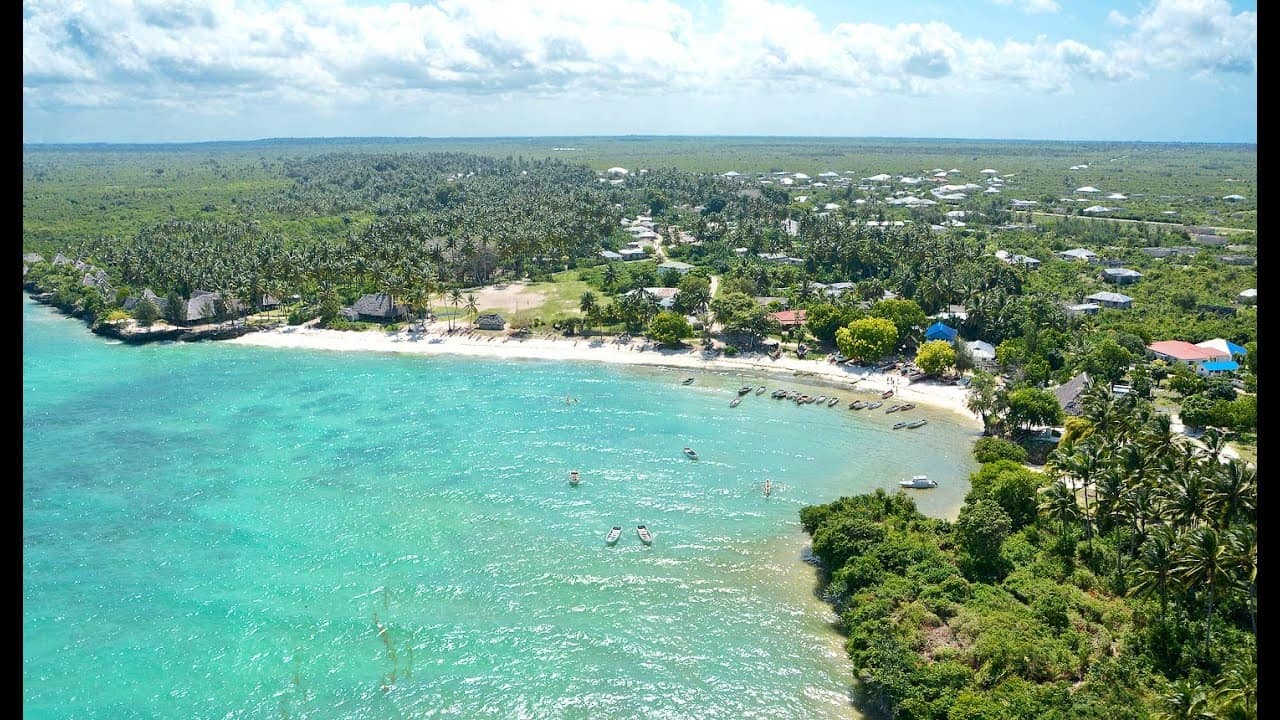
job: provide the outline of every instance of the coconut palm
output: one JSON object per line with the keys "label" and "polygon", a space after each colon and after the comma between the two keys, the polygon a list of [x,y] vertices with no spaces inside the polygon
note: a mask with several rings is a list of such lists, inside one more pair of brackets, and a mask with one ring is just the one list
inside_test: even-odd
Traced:
{"label": "coconut palm", "polygon": [[1061,532],[1065,535],[1068,524],[1077,520],[1080,516],[1079,504],[1075,493],[1065,484],[1061,482],[1056,482],[1043,492],[1038,506],[1039,510],[1060,523]]}
{"label": "coconut palm", "polygon": [[1152,533],[1141,546],[1133,582],[1128,592],[1129,595],[1148,595],[1155,594],[1160,599],[1162,623],[1167,616],[1167,606],[1169,589],[1175,580],[1175,568],[1177,560],[1178,542],[1177,534],[1171,527],[1163,526]]}
{"label": "coconut palm", "polygon": [[1211,643],[1213,614],[1217,591],[1229,577],[1230,557],[1230,547],[1213,527],[1201,526],[1191,530],[1183,537],[1178,550],[1178,559],[1174,572],[1188,587],[1203,591],[1206,597],[1206,631],[1204,653],[1207,657]]}
{"label": "coconut palm", "polygon": [[1257,580],[1257,536],[1256,527],[1251,525],[1243,525],[1232,529],[1227,535],[1229,565],[1233,573],[1234,584],[1247,593],[1247,605],[1249,610],[1252,630],[1256,636]]}
{"label": "coconut palm", "polygon": [[1165,484],[1161,489],[1161,508],[1163,516],[1180,526],[1197,526],[1207,518],[1210,512],[1209,497],[1202,473],[1193,469],[1189,471],[1172,473],[1166,479]]}
{"label": "coconut palm", "polygon": [[1213,699],[1229,712],[1237,712],[1245,718],[1257,718],[1257,672],[1256,661],[1250,652],[1238,655],[1226,666],[1215,684]]}
{"label": "coconut palm", "polygon": [[589,319],[593,317],[597,306],[596,297],[594,293],[590,291],[585,291],[580,298],[579,308],[582,313]]}
{"label": "coconut palm", "polygon": [[458,309],[462,302],[463,298],[461,290],[457,286],[451,288],[449,294],[449,300],[455,309],[453,315],[456,316]]}
{"label": "coconut palm", "polygon": [[1257,491],[1256,471],[1238,459],[1229,462],[1222,471],[1210,477],[1207,488],[1209,511],[1217,528],[1221,529],[1238,520],[1252,520],[1256,514]]}
{"label": "coconut palm", "polygon": [[468,293],[466,299],[465,310],[470,318],[474,319],[478,314],[477,296],[473,293]]}
{"label": "coconut palm", "polygon": [[1183,679],[1175,683],[1164,693],[1160,696],[1161,708],[1154,716],[1158,720],[1216,720],[1217,716],[1210,707],[1207,693],[1205,688],[1187,679]]}

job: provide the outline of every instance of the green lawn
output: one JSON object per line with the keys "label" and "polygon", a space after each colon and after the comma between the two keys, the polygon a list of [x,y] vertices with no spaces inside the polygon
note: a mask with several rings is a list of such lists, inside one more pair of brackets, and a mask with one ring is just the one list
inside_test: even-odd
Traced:
{"label": "green lawn", "polygon": [[[582,294],[590,290],[596,294],[598,303],[607,304],[610,300],[579,277],[579,271],[575,269],[552,274],[553,281],[531,284],[530,289],[544,295],[544,301],[539,305],[523,309],[517,312],[504,314],[510,325],[516,327],[529,325],[536,317],[549,324],[555,317],[562,315],[580,315],[579,306]],[[486,308],[480,307],[481,312],[486,312]]]}

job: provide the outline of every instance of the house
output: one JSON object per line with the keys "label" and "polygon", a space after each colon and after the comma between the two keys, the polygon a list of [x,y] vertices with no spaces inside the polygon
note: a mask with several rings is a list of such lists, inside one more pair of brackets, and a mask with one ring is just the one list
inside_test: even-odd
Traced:
{"label": "house", "polygon": [[1207,349],[1226,353],[1232,358],[1243,358],[1247,353],[1246,348],[1221,338],[1216,338],[1195,344],[1199,347]]}
{"label": "house", "polygon": [[1069,250],[1062,251],[1055,254],[1064,260],[1071,260],[1091,262],[1096,262],[1098,258],[1097,254],[1085,248],[1077,248]]}
{"label": "house", "polygon": [[23,262],[27,264],[34,264],[44,261],[44,257],[37,253],[27,253],[22,256]]}
{"label": "house", "polygon": [[479,329],[484,330],[505,330],[506,322],[501,315],[494,313],[489,313],[478,316],[475,322],[475,326]]}
{"label": "house", "polygon": [[222,297],[219,293],[202,290],[194,290],[190,298],[185,301],[184,313],[180,322],[189,324],[203,321],[216,319],[220,309],[227,309],[222,301]]}
{"label": "house", "polygon": [[678,294],[678,288],[658,287],[647,287],[640,289],[634,289],[622,294],[624,296],[632,296],[644,292],[650,295],[656,299],[659,306],[664,309],[670,309],[673,307],[675,298]]}
{"label": "house", "polygon": [[96,289],[105,297],[110,295],[112,290],[108,276],[105,271],[99,269],[95,272],[87,273],[82,278],[81,285],[85,287],[91,287]]}
{"label": "house", "polygon": [[1213,348],[1204,348],[1185,341],[1175,340],[1154,342],[1147,347],[1154,358],[1166,361],[1171,364],[1181,364],[1197,369],[1204,363],[1220,360],[1230,360],[1230,353]]}
{"label": "house", "polygon": [[1084,299],[1088,301],[1110,309],[1126,310],[1131,309],[1133,301],[1132,297],[1118,293],[1104,291],[1087,296]]}
{"label": "house", "polygon": [[1254,265],[1256,261],[1253,257],[1240,255],[1220,255],[1216,258],[1221,262],[1229,265],[1250,266]]}
{"label": "house", "polygon": [[1217,360],[1202,363],[1195,372],[1204,377],[1209,377],[1223,375],[1233,373],[1239,370],[1239,365],[1236,361],[1228,360]]}
{"label": "house", "polygon": [[1194,233],[1189,236],[1190,241],[1200,245],[1219,247],[1229,244],[1227,238],[1215,235],[1199,234]]}
{"label": "house", "polygon": [[954,343],[958,334],[957,330],[948,326],[941,322],[936,322],[925,330],[925,340],[943,340]]}
{"label": "house", "polygon": [[834,297],[838,297],[855,289],[857,283],[851,282],[839,282],[828,285],[824,292],[827,296]]}
{"label": "house", "polygon": [[1065,305],[1063,309],[1066,314],[1070,316],[1089,315],[1097,315],[1101,308],[1100,305],[1093,303],[1082,303],[1080,304],[1073,304]]}
{"label": "house", "polygon": [[62,265],[71,264],[74,262],[69,258],[60,253],[57,253],[52,260],[52,264],[57,265]]}
{"label": "house", "polygon": [[1136,282],[1144,276],[1138,271],[1126,268],[1106,268],[1101,272],[1101,277],[1104,281],[1119,284],[1130,284]]}
{"label": "house", "polygon": [[802,309],[798,310],[788,310],[772,313],[772,317],[776,319],[782,327],[794,327],[803,325],[806,319],[806,311]]}
{"label": "house", "polygon": [[621,249],[618,253],[623,261],[644,260],[647,256],[646,252],[640,248],[629,247]]}
{"label": "house", "polygon": [[794,236],[798,235],[799,229],[799,222],[795,220],[790,219],[782,221],[782,229],[789,235]]}
{"label": "house", "polygon": [[158,296],[151,289],[145,288],[140,296],[131,296],[127,298],[122,305],[123,309],[127,311],[133,311],[136,306],[143,300],[147,300],[162,314],[166,311],[167,305],[167,300]]}
{"label": "house", "polygon": [[1080,373],[1067,382],[1054,389],[1054,394],[1065,415],[1078,416],[1082,414],[1083,409],[1080,399],[1088,384],[1089,378],[1087,373]]}
{"label": "house", "polygon": [[740,257],[744,257],[749,253],[749,249],[744,247],[738,247],[734,248],[734,252],[735,256]]}
{"label": "house", "polygon": [[1152,258],[1161,259],[1169,257],[1177,254],[1175,248],[1157,247],[1144,247],[1140,249],[1140,251]]}
{"label": "house", "polygon": [[668,261],[659,265],[658,269],[663,271],[670,270],[675,271],[681,275],[683,275],[690,271],[694,266],[690,264],[676,261]]}
{"label": "house", "polygon": [[619,253],[608,250],[600,250],[600,256],[609,261],[622,260],[623,256]]}
{"label": "house", "polygon": [[1237,296],[1237,302],[1248,305],[1252,305],[1256,304],[1257,290],[1252,288],[1251,289],[1247,289],[1241,292]]}
{"label": "house", "polygon": [[994,346],[989,343],[979,340],[965,342],[965,346],[970,356],[977,365],[988,365],[994,362],[996,356]]}
{"label": "house", "polygon": [[403,304],[393,304],[391,298],[385,293],[363,295],[352,307],[359,320],[377,322],[392,321],[408,317],[410,308]]}

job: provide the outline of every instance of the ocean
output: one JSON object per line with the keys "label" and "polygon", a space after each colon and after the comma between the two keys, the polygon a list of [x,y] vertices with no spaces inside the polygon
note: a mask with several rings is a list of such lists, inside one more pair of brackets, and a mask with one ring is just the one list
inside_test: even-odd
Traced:
{"label": "ocean", "polygon": [[[951,517],[967,490],[975,428],[950,413],[919,408],[910,414],[931,419],[923,429],[892,431],[893,415],[848,411],[849,390],[837,408],[802,406],[752,394],[730,409],[737,386],[799,387],[781,379],[609,365],[269,349],[216,343],[130,346],[107,341],[23,295],[23,709],[29,718],[851,718],[853,676],[831,609],[815,595],[817,571],[804,561],[798,509],[927,473],[940,487],[913,493],[922,512]],[[603,543],[613,524],[625,529],[615,548]],[[655,541],[645,548],[634,531],[643,522]],[[583,482],[570,488],[567,473],[577,469]],[[697,463],[681,454],[686,445],[701,454]]]}

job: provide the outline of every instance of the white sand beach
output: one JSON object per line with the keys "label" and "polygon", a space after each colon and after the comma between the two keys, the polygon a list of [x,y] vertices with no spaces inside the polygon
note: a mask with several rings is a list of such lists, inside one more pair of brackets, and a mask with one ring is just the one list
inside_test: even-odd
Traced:
{"label": "white sand beach", "polygon": [[319,350],[392,352],[425,355],[454,355],[498,358],[585,361],[750,373],[790,378],[796,382],[880,392],[893,387],[896,398],[953,412],[969,424],[980,427],[980,422],[964,405],[966,389],[960,386],[948,386],[926,381],[909,385],[905,378],[818,360],[783,358],[772,360],[761,353],[730,358],[719,355],[705,357],[700,349],[658,349],[639,337],[620,344],[612,338],[578,338],[539,333],[521,339],[497,333],[447,333],[445,323],[435,323],[422,332],[403,330],[398,333],[341,331],[292,326],[252,333],[223,342],[266,347],[315,349]]}

